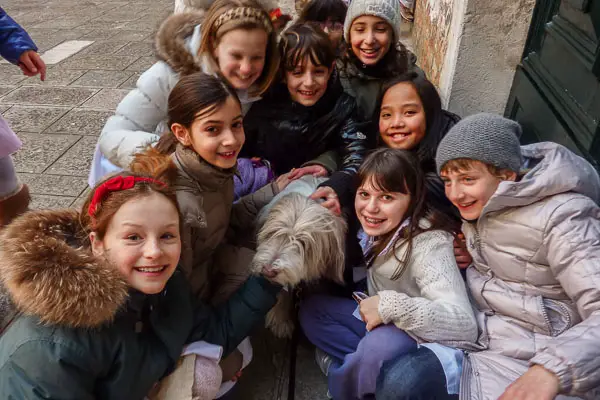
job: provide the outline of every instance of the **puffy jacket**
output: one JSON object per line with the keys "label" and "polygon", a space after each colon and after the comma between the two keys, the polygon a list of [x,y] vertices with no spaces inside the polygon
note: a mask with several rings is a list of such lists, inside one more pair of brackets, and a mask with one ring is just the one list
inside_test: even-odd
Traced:
{"label": "puffy jacket", "polygon": [[262,278],[252,278],[226,303],[215,309],[195,303],[184,275],[176,270],[161,293],[149,296],[129,289],[115,266],[93,255],[85,242],[86,232],[82,231],[76,210],[42,211],[26,214],[7,228],[0,244],[0,280],[19,312],[0,337],[0,399],[142,400],[157,381],[173,370],[185,343],[201,340],[223,346],[225,355],[233,350],[263,318],[267,311],[274,305],[279,288]]}
{"label": "puffy jacket", "polygon": [[538,364],[556,374],[560,382],[560,394],[593,399],[600,398],[600,209],[600,179],[591,165],[562,146],[552,143],[540,143],[521,147],[524,158],[531,168],[518,182],[503,181],[485,206],[477,222],[464,222],[463,230],[474,265],[467,270],[467,282],[474,302],[480,312],[481,329],[480,342],[487,350],[471,354],[465,361],[461,386],[461,399],[497,399],[509,384],[525,372],[530,365]]}
{"label": "puffy jacket", "polygon": [[0,8],[0,55],[8,61],[14,64],[18,64],[21,54],[29,50],[37,51],[38,49],[31,38],[24,29],[7,14],[4,9]]}
{"label": "puffy jacket", "polygon": [[[134,153],[138,152],[151,143],[158,141],[161,134],[169,130],[167,125],[168,109],[168,96],[182,74],[198,71],[214,75],[218,69],[210,57],[204,54],[197,54],[201,40],[200,24],[205,16],[203,11],[172,15],[161,26],[156,36],[156,50],[159,61],[141,75],[135,87],[118,105],[115,114],[108,119],[99,138],[99,150],[94,157],[104,156],[113,164],[121,168],[126,168],[132,160]],[[237,91],[245,112],[251,104],[259,98],[250,98],[246,91]]]}
{"label": "puffy jacket", "polygon": [[[340,195],[347,190],[347,186],[363,161],[367,146],[367,138],[356,121],[356,111],[355,100],[343,92],[336,72],[331,77],[325,94],[314,106],[306,107],[292,100],[285,84],[278,84],[260,101],[254,104],[244,119],[244,127],[246,135],[246,141],[242,150],[242,157],[260,157],[268,160],[276,174],[283,174],[310,161],[318,162],[317,158],[325,152],[334,151],[341,157],[341,164],[339,169],[325,185],[331,186]],[[322,163],[327,168],[337,167],[335,163]]]}

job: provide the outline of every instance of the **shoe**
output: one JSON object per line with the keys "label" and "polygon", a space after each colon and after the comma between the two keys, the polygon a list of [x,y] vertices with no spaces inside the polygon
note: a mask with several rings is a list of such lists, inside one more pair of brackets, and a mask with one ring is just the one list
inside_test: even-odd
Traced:
{"label": "shoe", "polygon": [[333,357],[328,354],[317,347],[315,350],[315,359],[317,364],[325,376],[328,376],[328,372],[330,367],[333,360]]}
{"label": "shoe", "polygon": [[15,193],[4,198],[0,199],[0,228],[1,228],[9,224],[14,218],[28,210],[30,199],[29,191],[27,185],[23,184]]}

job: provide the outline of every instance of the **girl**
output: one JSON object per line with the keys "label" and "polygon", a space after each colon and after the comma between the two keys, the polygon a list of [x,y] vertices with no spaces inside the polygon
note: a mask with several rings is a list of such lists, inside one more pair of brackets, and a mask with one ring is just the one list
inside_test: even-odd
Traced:
{"label": "girl", "polygon": [[338,65],[344,90],[356,98],[361,118],[367,121],[372,117],[377,100],[381,94],[381,87],[384,81],[404,73],[410,70],[416,70],[423,74],[415,65],[416,58],[400,41],[400,27],[401,21],[399,0],[354,0],[349,5],[344,25],[344,36],[347,47],[342,56],[338,61]]}
{"label": "girl", "polygon": [[[0,277],[3,286],[18,311],[6,327],[0,340],[0,398],[37,399],[144,399],[155,383],[173,370],[185,344],[202,340],[222,346],[223,355],[231,352],[274,304],[279,287],[262,277],[253,277],[222,307],[214,309],[194,301],[183,273],[177,269],[181,249],[180,218],[174,190],[162,181],[149,175],[122,173],[106,180],[93,189],[80,212],[73,210],[31,212],[17,219],[6,230],[0,245]],[[201,388],[205,398],[213,398],[222,380],[213,378],[213,386]]]}
{"label": "girl", "polygon": [[300,322],[309,340],[328,355],[318,356],[318,362],[328,376],[330,392],[334,399],[357,399],[372,398],[375,392],[376,379],[383,362],[397,355],[420,351],[429,351],[434,359],[439,352],[440,362],[432,363],[432,373],[441,371],[441,361],[450,360],[446,385],[449,393],[456,393],[460,371],[456,373],[461,355],[460,351],[437,344],[426,344],[418,349],[417,343],[437,342],[452,345],[474,342],[477,338],[477,326],[462,279],[453,256],[453,234],[457,224],[427,204],[425,198],[424,177],[413,155],[405,151],[390,149],[379,149],[367,157],[358,174],[360,184],[355,201],[356,217],[362,226],[363,246],[368,267],[367,274],[368,296],[358,296],[359,310],[353,300],[322,295],[311,296],[301,305]]}
{"label": "girl", "polygon": [[326,34],[327,33],[333,45],[334,49],[339,50],[342,42],[344,21],[347,13],[347,5],[341,0],[311,0],[303,9],[299,17],[298,22],[314,22],[319,24]]}
{"label": "girl", "polygon": [[120,102],[115,114],[107,122],[100,136],[89,177],[91,185],[107,173],[128,166],[134,154],[150,143],[156,142],[161,134],[167,131],[166,122],[168,112],[167,101],[170,91],[181,77],[199,71],[219,77],[235,88],[245,113],[252,102],[256,101],[269,86],[278,69],[279,61],[276,45],[277,38],[269,16],[254,0],[216,0],[206,14],[202,11],[174,15],[168,18],[159,29],[156,39],[157,56],[161,60],[140,76],[136,87]]}
{"label": "girl", "polygon": [[[330,171],[337,171],[336,163],[325,162],[325,156],[313,161],[326,151],[339,152],[342,159],[341,168],[324,184],[333,189],[332,195],[343,196],[351,186],[351,181],[362,161],[366,144],[366,136],[360,131],[355,119],[355,100],[343,92],[333,66],[335,61],[335,51],[326,34],[316,25],[306,23],[294,25],[285,31],[279,45],[282,62],[282,81],[273,87],[263,100],[254,104],[244,121],[247,138],[242,154],[247,157],[259,157],[269,160],[276,174],[280,174],[309,163],[313,165],[308,172],[325,175]],[[293,178],[301,175],[306,169],[293,171]]]}
{"label": "girl", "polygon": [[[16,216],[27,210],[30,199],[28,187],[20,183],[15,171],[13,160],[11,154],[20,149],[22,143],[4,119],[0,115],[0,228],[9,223]],[[45,81],[46,65],[37,52],[37,48],[25,30],[10,17],[4,10],[0,7],[0,55],[10,62],[20,67],[25,76],[34,76],[40,73],[40,80]]]}

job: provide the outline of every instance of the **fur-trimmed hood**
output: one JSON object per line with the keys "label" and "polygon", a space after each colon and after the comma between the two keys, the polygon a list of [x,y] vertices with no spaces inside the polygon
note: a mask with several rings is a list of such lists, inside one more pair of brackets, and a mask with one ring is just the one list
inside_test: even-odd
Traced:
{"label": "fur-trimmed hood", "polygon": [[86,240],[87,235],[82,229],[78,212],[73,210],[61,210],[59,211],[37,211],[28,213],[18,218],[2,232],[0,239],[0,282],[3,287],[1,291],[8,295],[17,310],[25,314],[37,316],[43,323],[66,326],[74,328],[90,328],[99,326],[112,320],[121,306],[126,303],[129,287],[116,268],[103,259],[93,255]]}
{"label": "fur-trimmed hood", "polygon": [[211,60],[207,57],[203,57],[199,52],[201,41],[201,24],[204,20],[205,10],[195,10],[179,14],[175,14],[170,16],[163,22],[159,28],[155,38],[155,47],[157,58],[165,62],[176,72],[180,74],[185,75],[201,71],[208,74],[213,74],[216,70]]}

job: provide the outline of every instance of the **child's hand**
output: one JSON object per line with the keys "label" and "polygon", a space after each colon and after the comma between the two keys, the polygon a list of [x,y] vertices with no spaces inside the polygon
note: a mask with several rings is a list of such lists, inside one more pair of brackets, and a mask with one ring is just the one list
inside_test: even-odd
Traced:
{"label": "child's hand", "polygon": [[454,241],[454,252],[457,263],[460,269],[465,269],[471,264],[473,260],[466,247],[466,244],[464,236],[461,232]]}
{"label": "child's hand", "polygon": [[558,395],[559,387],[559,381],[556,375],[543,367],[539,365],[534,365],[528,369],[528,371],[510,385],[498,400],[553,400]]}
{"label": "child's hand", "polygon": [[304,167],[290,170],[289,180],[294,180],[299,178],[305,175],[312,175],[316,177],[323,177],[328,175],[327,169],[320,165],[312,165]]}
{"label": "child's hand", "polygon": [[325,186],[317,189],[310,197],[312,199],[316,201],[322,199],[326,199],[320,204],[324,207],[331,211],[334,215],[339,216],[341,215],[341,207],[338,196],[334,190],[330,187]]}
{"label": "child's hand", "polygon": [[21,54],[18,65],[22,71],[24,75],[31,77],[37,75],[39,72],[41,81],[45,81],[46,71],[46,66],[44,62],[41,58],[38,53],[32,50],[28,50]]}
{"label": "child's hand", "polygon": [[383,323],[379,313],[378,308],[380,297],[376,295],[365,299],[360,302],[359,307],[360,314],[362,318],[367,324],[366,329],[370,331]]}
{"label": "child's hand", "polygon": [[291,173],[292,172],[287,173],[280,176],[276,179],[275,184],[277,185],[278,191],[279,192],[280,192],[292,181],[289,177]]}

